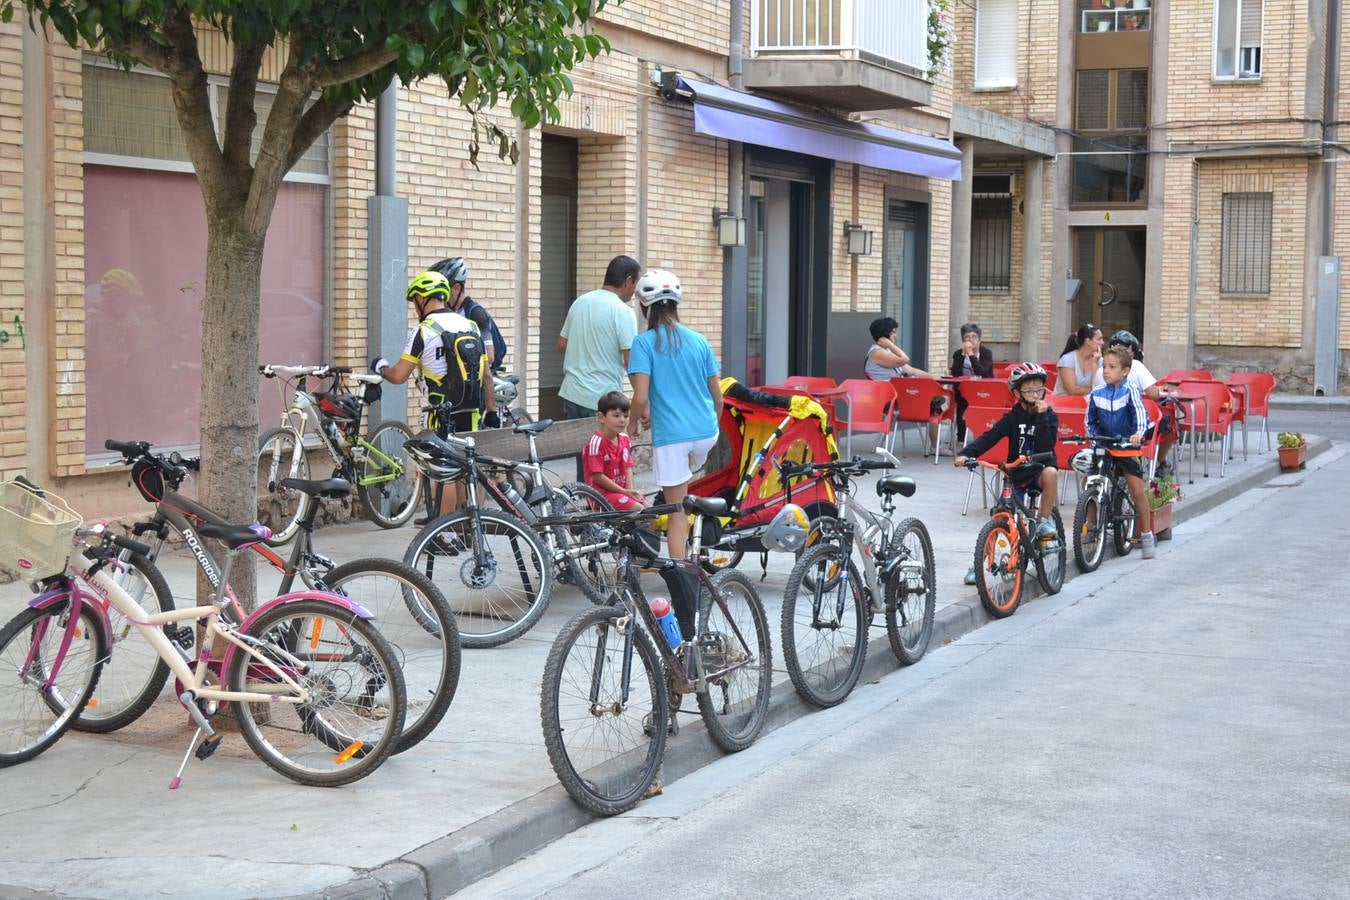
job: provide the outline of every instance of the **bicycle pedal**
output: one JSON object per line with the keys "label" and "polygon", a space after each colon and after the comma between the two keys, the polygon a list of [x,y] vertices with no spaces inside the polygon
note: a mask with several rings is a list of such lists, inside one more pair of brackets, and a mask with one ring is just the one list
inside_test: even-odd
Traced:
{"label": "bicycle pedal", "polygon": [[222,736],[217,734],[207,738],[198,746],[195,752],[196,759],[203,760],[210,758],[214,753],[222,740]]}
{"label": "bicycle pedal", "polygon": [[178,629],[170,635],[170,639],[181,647],[186,650],[190,650],[195,643],[195,633],[193,629],[187,626]]}

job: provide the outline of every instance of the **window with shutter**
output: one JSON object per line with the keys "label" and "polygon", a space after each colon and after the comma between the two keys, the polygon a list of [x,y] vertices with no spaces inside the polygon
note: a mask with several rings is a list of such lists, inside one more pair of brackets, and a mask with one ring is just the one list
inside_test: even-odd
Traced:
{"label": "window with shutter", "polygon": [[1262,55],[1263,0],[1215,0],[1214,68],[1213,77],[1217,80],[1238,80],[1259,79],[1261,75]]}
{"label": "window with shutter", "polygon": [[1010,88],[1017,85],[1017,11],[1016,0],[979,0],[977,9],[974,88],[979,89]]}

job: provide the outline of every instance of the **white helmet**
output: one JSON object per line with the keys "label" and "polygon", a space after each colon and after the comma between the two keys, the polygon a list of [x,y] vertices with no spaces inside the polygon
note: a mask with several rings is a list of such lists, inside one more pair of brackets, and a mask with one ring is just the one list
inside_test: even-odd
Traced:
{"label": "white helmet", "polygon": [[801,507],[788,502],[777,513],[761,535],[761,544],[766,550],[778,552],[795,552],[805,545],[809,529],[809,521]]}
{"label": "white helmet", "polygon": [[1082,475],[1091,475],[1094,467],[1094,451],[1090,448],[1085,448],[1076,452],[1072,458],[1071,463],[1073,470]]}
{"label": "white helmet", "polygon": [[672,272],[657,269],[649,271],[639,279],[636,290],[642,307],[647,308],[658,302],[671,302],[678,304],[682,297],[682,286],[677,276]]}

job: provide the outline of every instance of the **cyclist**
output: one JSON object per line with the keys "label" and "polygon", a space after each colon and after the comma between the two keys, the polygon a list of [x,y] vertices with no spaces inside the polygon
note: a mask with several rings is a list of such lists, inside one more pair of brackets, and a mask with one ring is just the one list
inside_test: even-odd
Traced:
{"label": "cyclist", "polygon": [[[1112,335],[1107,346],[1113,348],[1124,348],[1130,355],[1131,363],[1127,368],[1126,380],[1135,386],[1140,394],[1159,403],[1164,407],[1161,420],[1156,426],[1158,433],[1158,467],[1160,471],[1169,470],[1168,458],[1170,449],[1175,442],[1177,409],[1167,397],[1167,386],[1157,380],[1143,362],[1143,348],[1138,338],[1129,330],[1119,330]],[[1150,428],[1144,439],[1151,437],[1154,429]]]}
{"label": "cyclist", "polygon": [[[1150,423],[1137,385],[1127,377],[1132,367],[1131,353],[1121,346],[1111,346],[1103,355],[1103,375],[1106,383],[1091,393],[1086,418],[1088,435],[1128,438],[1131,444],[1138,446],[1143,442]],[[1136,527],[1144,560],[1156,556],[1156,543],[1152,531],[1151,512],[1144,489],[1142,459],[1135,457],[1117,457],[1114,462],[1123,473],[1136,511]]]}
{"label": "cyclist", "polygon": [[467,294],[468,264],[462,256],[439,260],[427,270],[442,274],[450,284],[450,298],[447,304],[449,309],[469,319],[477,325],[487,353],[487,364],[483,379],[483,391],[484,403],[480,426],[484,428],[496,428],[502,425],[495,404],[494,373],[498,371],[501,362],[497,357],[494,337],[497,333],[494,321],[488,310]]}
{"label": "cyclist", "polygon": [[[1007,382],[1017,401],[1011,410],[987,431],[963,447],[954,460],[956,466],[964,466],[969,458],[981,456],[1003,438],[1008,440],[1007,462],[1012,462],[1023,456],[1054,451],[1057,443],[1058,417],[1045,401],[1047,371],[1036,362],[1021,362],[1010,370]],[[1012,469],[1008,475],[1015,490],[1024,491],[1038,487],[1041,493],[1040,510],[1041,517],[1035,534],[1047,544],[1058,540],[1058,533],[1051,514],[1056,504],[1058,471],[1054,466],[1031,464]],[[965,576],[964,583],[975,584],[975,571],[973,565]]]}

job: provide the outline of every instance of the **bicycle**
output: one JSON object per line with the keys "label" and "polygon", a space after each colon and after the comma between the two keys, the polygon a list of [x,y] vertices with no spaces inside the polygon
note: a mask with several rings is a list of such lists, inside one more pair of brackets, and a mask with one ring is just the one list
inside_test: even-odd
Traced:
{"label": "bicycle", "polygon": [[[264,378],[279,378],[278,389],[284,409],[280,426],[266,431],[259,439],[259,522],[275,527],[268,546],[282,547],[294,537],[311,501],[308,496],[283,484],[287,477],[306,481],[310,476],[304,441],[312,418],[320,441],[334,463],[334,476],[354,484],[368,518],[384,529],[398,527],[410,520],[417,507],[420,482],[411,475],[402,446],[414,433],[399,420],[385,420],[363,437],[359,433],[365,407],[380,398],[383,376],[356,372],[347,367],[262,365],[258,370]],[[328,391],[310,391],[306,387],[310,377],[332,379]],[[365,386],[360,395],[345,390],[344,377]],[[286,387],[294,389],[289,405],[285,401]]]}
{"label": "bicycle", "polygon": [[[776,464],[782,482],[814,476],[832,479],[839,499],[839,517],[820,517],[813,521],[810,543],[789,574],[780,620],[783,655],[793,686],[804,701],[818,708],[829,708],[843,701],[855,686],[865,663],[868,631],[875,615],[884,612],[889,644],[901,666],[916,664],[925,654],[931,638],[936,599],[935,561],[931,538],[923,522],[913,516],[892,524],[896,495],[912,497],[917,487],[910,477],[884,475],[875,486],[883,507],[880,516],[865,508],[855,497],[853,480],[869,471],[893,468],[899,461],[881,447],[878,451],[886,459]],[[854,550],[862,565],[861,575],[854,560]]]}
{"label": "bicycle", "polygon": [[501,422],[501,427],[511,427],[530,424],[533,420],[524,409],[513,405],[518,398],[520,375],[513,373],[494,373],[494,395],[497,409]]}
{"label": "bicycle", "polygon": [[1105,558],[1106,534],[1109,529],[1118,556],[1126,556],[1132,551],[1137,529],[1136,508],[1117,462],[1119,458],[1140,457],[1141,451],[1127,439],[1098,436],[1072,436],[1061,440],[1080,443],[1092,442],[1095,446],[1081,450],[1073,458],[1073,468],[1086,479],[1076,505],[1073,522],[1073,549],[1076,566],[1084,573],[1095,571]]}
{"label": "bicycle", "polygon": [[[684,694],[695,693],[699,712],[714,743],[729,753],[748,748],[763,728],[770,699],[771,655],[766,614],[754,586],[743,573],[727,570],[710,577],[692,556],[682,560],[662,560],[638,529],[651,518],[679,511],[680,505],[668,504],[639,510],[589,513],[583,517],[599,526],[607,526],[618,555],[616,585],[609,604],[582,612],[562,628],[549,651],[541,691],[541,722],[550,762],[568,794],[582,807],[599,815],[615,815],[633,807],[649,790],[661,764],[668,735]],[[639,566],[659,566],[664,575],[688,586],[683,596],[671,590],[684,641],[672,649],[642,592],[638,577]],[[691,533],[699,535],[702,516],[726,516],[725,500],[688,496],[682,508],[692,516]]]}
{"label": "bicycle", "polygon": [[[375,614],[381,632],[390,642],[402,663],[407,692],[407,714],[395,753],[403,752],[423,740],[442,720],[455,694],[460,668],[459,632],[449,603],[431,581],[407,565],[390,559],[362,558],[339,565],[313,550],[313,527],[320,503],[308,503],[289,560],[284,560],[260,542],[251,548],[283,576],[277,594],[289,594],[297,575],[308,588],[343,595]],[[151,454],[150,443],[105,441],[105,448],[122,454],[124,463],[132,466],[132,480],[144,499],[156,505],[154,517],[131,528],[137,538],[152,534],[149,554],[138,558],[125,552],[119,555],[117,581],[140,603],[141,597],[131,579],[147,570],[163,581],[154,565],[171,530],[181,535],[209,584],[216,587],[221,563],[197,540],[201,524],[228,524],[210,509],[177,493],[190,469],[198,468],[198,460]],[[97,705],[82,712],[75,729],[106,733],[124,727],[141,715],[161,692],[169,671],[161,665],[154,673],[140,673],[134,659],[122,667],[120,653],[108,666],[122,676],[121,702],[100,692]],[[291,481],[292,488],[316,501],[346,498],[352,487],[338,478],[320,482]],[[160,612],[173,610],[173,599],[155,594]],[[115,643],[127,626],[114,621]]]}
{"label": "bicycle", "polygon": [[1021,466],[1039,463],[1054,465],[1056,456],[1053,451],[1022,456],[1009,463],[991,463],[975,458],[966,460],[966,468],[984,467],[1001,473],[1003,481],[989,521],[982,528],[976,540],[974,564],[977,589],[982,605],[992,618],[1005,618],[1014,612],[1022,600],[1023,579],[1029,564],[1034,559],[1038,581],[1047,594],[1058,594],[1064,582],[1067,555],[1063,523],[1057,508],[1050,511],[1056,530],[1055,540],[1043,540],[1035,534],[1041,494],[1037,487],[1013,488],[1011,472]]}
{"label": "bicycle", "polygon": [[[404,681],[392,648],[370,621],[370,613],[343,597],[309,590],[275,598],[237,623],[226,614],[232,603],[224,588],[236,554],[265,537],[265,526],[203,525],[198,534],[223,541],[227,549],[212,605],[155,613],[147,613],[104,570],[120,549],[145,556],[148,546],[113,534],[101,523],[87,529],[67,505],[55,506],[39,486],[15,480],[0,487],[7,522],[0,543],[0,562],[17,567],[36,581],[40,592],[0,633],[0,767],[28,761],[52,746],[71,726],[92,697],[111,645],[104,599],[142,635],[180,682],[179,700],[197,727],[169,788],[178,788],[189,758],[209,759],[222,740],[209,723],[223,703],[234,703],[233,715],[246,743],[265,764],[299,784],[334,787],[364,778],[380,766],[393,750],[404,721]],[[191,621],[204,626],[203,650],[194,656],[179,636],[190,627],[166,635],[165,627]],[[224,656],[215,660],[205,648],[224,642]]]}

